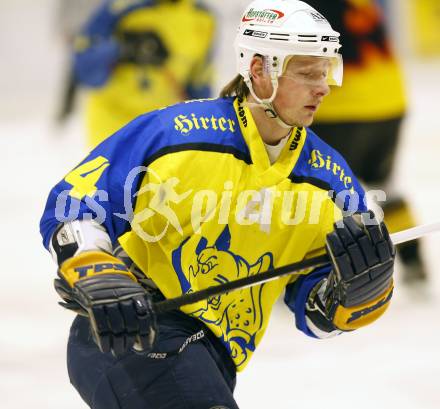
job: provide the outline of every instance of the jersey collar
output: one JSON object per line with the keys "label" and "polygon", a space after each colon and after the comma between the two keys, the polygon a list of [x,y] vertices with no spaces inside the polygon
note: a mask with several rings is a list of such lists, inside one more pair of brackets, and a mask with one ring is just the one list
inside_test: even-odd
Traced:
{"label": "jersey collar", "polygon": [[241,132],[245,141],[249,148],[253,164],[260,175],[260,177],[270,183],[276,183],[276,180],[280,180],[286,178],[290,175],[298,160],[301,152],[304,146],[307,135],[306,129],[301,127],[294,127],[279,157],[275,163],[271,165],[269,159],[263,140],[256,125],[251,112],[246,103],[246,99],[235,98],[234,103],[234,107],[238,120]]}

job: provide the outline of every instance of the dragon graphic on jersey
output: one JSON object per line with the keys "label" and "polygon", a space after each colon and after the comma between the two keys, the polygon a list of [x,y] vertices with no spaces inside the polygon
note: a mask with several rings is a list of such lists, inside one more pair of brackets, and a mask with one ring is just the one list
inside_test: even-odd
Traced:
{"label": "dragon graphic on jersey", "polygon": [[[227,276],[236,279],[254,275],[267,270],[273,268],[273,257],[272,253],[266,253],[261,256],[252,264],[230,250],[231,237],[228,225],[211,246],[208,241],[204,236],[198,239],[194,236],[183,241],[179,247],[174,251],[172,256],[173,266],[178,276],[183,293],[190,293],[198,289],[221,284],[227,282]],[[214,324],[221,329],[220,338],[229,350],[234,361],[238,367],[247,360],[248,351],[255,351],[255,337],[263,322],[263,310],[261,302],[265,284],[208,298],[205,302],[196,304],[196,309],[189,314],[208,324]],[[188,249],[191,255],[188,260]],[[235,276],[230,275],[235,271]]]}

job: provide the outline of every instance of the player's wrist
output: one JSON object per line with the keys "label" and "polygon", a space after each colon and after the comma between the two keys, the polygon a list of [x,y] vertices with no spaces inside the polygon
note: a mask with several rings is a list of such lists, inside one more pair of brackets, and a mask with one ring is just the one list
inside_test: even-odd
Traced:
{"label": "player's wrist", "polygon": [[322,339],[331,337],[337,335],[341,332],[334,324],[326,309],[326,302],[327,300],[326,291],[328,279],[327,277],[318,282],[312,289],[309,294],[306,305],[306,317],[307,325],[311,332],[317,337]]}
{"label": "player's wrist", "polygon": [[49,250],[55,262],[60,266],[67,260],[74,256],[87,251],[102,251],[111,254],[113,249],[111,239],[104,226],[92,220],[75,220],[58,225],[53,234],[49,243]]}
{"label": "player's wrist", "polygon": [[70,287],[73,287],[78,281],[93,277],[98,277],[101,275],[114,275],[125,276],[133,281],[137,282],[136,277],[131,273],[123,262],[117,258],[103,251],[91,250],[79,254],[63,262],[59,269],[59,275],[68,283]]}

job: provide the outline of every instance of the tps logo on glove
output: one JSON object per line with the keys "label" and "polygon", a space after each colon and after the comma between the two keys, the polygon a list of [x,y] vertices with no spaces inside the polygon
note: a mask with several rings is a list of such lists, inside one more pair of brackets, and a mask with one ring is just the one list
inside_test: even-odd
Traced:
{"label": "tps logo on glove", "polygon": [[89,273],[102,273],[115,271],[120,272],[126,272],[128,271],[127,267],[123,264],[109,263],[97,263],[99,264],[88,265],[75,268],[74,271],[79,274],[79,278],[83,278],[89,275]]}

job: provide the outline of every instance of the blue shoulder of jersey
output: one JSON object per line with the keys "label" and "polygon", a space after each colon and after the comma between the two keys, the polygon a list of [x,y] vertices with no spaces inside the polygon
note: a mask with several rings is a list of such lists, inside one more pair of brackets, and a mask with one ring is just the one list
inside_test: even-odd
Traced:
{"label": "blue shoulder of jersey", "polygon": [[343,157],[335,150],[318,137],[313,131],[307,128],[307,138],[299,159],[290,176],[291,180],[296,183],[308,183],[316,186],[324,190],[330,191],[332,197],[335,202],[341,209],[350,211],[363,212],[367,210],[364,190]]}
{"label": "blue shoulder of jersey", "polygon": [[250,153],[241,133],[233,105],[233,99],[225,99],[193,101],[179,104],[140,116],[121,129],[98,146],[71,172],[51,190],[40,224],[40,229],[46,249],[53,231],[59,223],[73,220],[94,219],[105,226],[113,242],[127,230],[140,181],[148,170],[148,165],[160,157],[175,152],[187,150],[212,151],[230,154],[250,164]]}
{"label": "blue shoulder of jersey", "polygon": [[191,148],[197,150],[217,151],[222,152],[229,153],[251,164],[250,153],[248,147],[241,133],[239,125],[233,105],[233,98],[221,98],[219,99],[209,99],[195,100],[177,104],[160,111],[160,120],[166,130],[168,140],[165,142],[157,141],[169,147],[167,149],[183,149]]}

